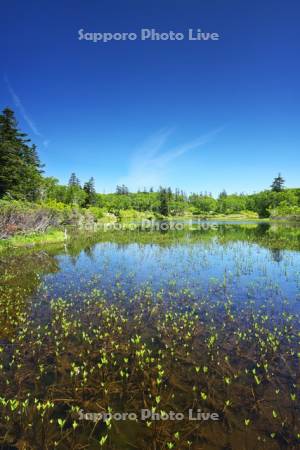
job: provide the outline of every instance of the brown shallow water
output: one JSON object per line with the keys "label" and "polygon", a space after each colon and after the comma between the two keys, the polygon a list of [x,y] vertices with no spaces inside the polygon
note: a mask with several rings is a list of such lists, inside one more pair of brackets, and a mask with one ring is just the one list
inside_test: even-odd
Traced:
{"label": "brown shallow water", "polygon": [[[162,233],[118,232],[87,238],[72,239],[67,245],[11,251],[1,256],[0,325],[0,443],[3,449],[173,449],[241,450],[262,449],[298,449],[300,440],[299,411],[299,297],[300,275],[299,230],[256,225],[221,225],[216,229]],[[130,419],[122,420],[121,414],[130,414]]]}

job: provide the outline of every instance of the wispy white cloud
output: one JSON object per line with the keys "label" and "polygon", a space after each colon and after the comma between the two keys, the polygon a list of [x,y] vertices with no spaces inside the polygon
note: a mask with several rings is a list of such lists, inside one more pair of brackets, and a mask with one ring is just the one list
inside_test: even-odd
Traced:
{"label": "wispy white cloud", "polygon": [[173,161],[186,153],[200,148],[212,140],[218,133],[222,131],[224,127],[219,127],[208,133],[174,148],[168,148],[168,139],[173,129],[164,129],[159,131],[148,138],[137,150],[133,152],[130,162],[127,176],[123,177],[119,180],[119,184],[124,184],[133,189],[153,186],[157,187],[165,182],[167,171]]}
{"label": "wispy white cloud", "polygon": [[4,80],[7,86],[9,92],[15,105],[18,109],[24,120],[27,124],[36,137],[44,138],[42,143],[43,143],[44,147],[48,146],[50,141],[46,139],[45,139],[43,135],[38,129],[35,123],[28,114],[19,97],[13,88],[8,79],[7,76],[4,76]]}

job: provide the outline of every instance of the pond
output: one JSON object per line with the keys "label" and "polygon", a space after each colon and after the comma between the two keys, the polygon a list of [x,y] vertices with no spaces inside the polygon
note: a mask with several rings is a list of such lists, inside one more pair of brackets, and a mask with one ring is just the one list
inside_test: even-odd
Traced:
{"label": "pond", "polygon": [[32,449],[185,449],[245,450],[256,449],[298,449],[300,445],[299,405],[300,275],[300,228],[266,223],[193,222],[179,227],[168,226],[145,229],[136,224],[134,229],[106,230],[92,234],[73,236],[62,245],[52,245],[11,250],[0,256],[0,405],[1,423],[0,444],[5,448]]}

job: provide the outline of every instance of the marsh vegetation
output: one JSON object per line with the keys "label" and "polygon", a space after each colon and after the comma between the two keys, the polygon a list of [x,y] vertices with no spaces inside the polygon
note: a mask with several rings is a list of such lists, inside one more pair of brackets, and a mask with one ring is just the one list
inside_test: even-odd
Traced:
{"label": "marsh vegetation", "polygon": [[[271,227],[267,224],[218,225],[216,229],[171,231],[167,232],[117,231],[72,238],[64,244],[11,250],[2,253],[0,261],[1,290],[0,343],[0,440],[2,448],[11,449],[178,449],[246,450],[257,449],[298,449],[300,440],[299,409],[299,361],[300,251],[299,228]],[[84,420],[82,414],[117,413],[139,413],[143,408],[163,416],[171,411],[184,414],[183,420]],[[219,421],[190,421],[188,415],[188,410],[218,413]]]}

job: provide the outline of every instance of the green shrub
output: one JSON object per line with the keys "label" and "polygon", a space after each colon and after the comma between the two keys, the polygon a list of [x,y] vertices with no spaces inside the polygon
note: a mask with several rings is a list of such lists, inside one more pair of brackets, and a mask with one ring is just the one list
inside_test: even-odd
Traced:
{"label": "green shrub", "polygon": [[278,218],[283,217],[281,218],[288,217],[292,217],[296,218],[300,220],[300,206],[293,206],[289,205],[287,201],[282,201],[276,208],[272,209],[269,210],[270,214],[272,218]]}

